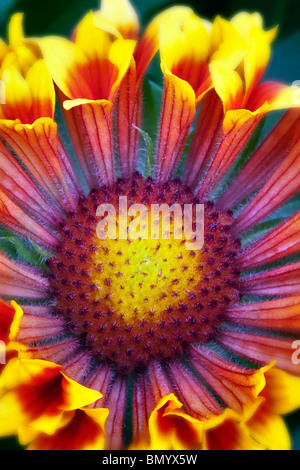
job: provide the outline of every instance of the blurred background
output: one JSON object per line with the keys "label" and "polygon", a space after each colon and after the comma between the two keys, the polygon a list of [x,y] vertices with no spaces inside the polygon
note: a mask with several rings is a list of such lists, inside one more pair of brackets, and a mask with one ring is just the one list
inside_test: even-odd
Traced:
{"label": "blurred background", "polygon": [[[265,24],[268,29],[279,24],[279,35],[274,45],[273,54],[266,78],[279,80],[289,84],[300,79],[300,0],[223,0],[222,2],[215,0],[204,1],[198,0],[183,1],[169,0],[131,0],[139,15],[142,26],[146,25],[153,16],[165,8],[175,4],[185,4],[191,6],[200,15],[210,20],[220,14],[228,19],[240,10],[258,11],[265,17]],[[41,0],[0,0],[0,37],[6,38],[8,21],[12,13],[19,11],[24,12],[25,16],[24,21],[26,36],[34,36],[52,34],[68,36],[76,23],[80,20],[87,10],[98,9],[100,0],[50,0],[41,2]],[[300,411],[286,417],[286,421],[290,430],[294,450],[300,450]],[[0,443],[0,449],[6,450],[15,449],[20,449],[15,439],[2,439]],[[156,73],[154,68],[152,79],[156,79]]]}
{"label": "blurred background", "polygon": [[[299,0],[224,0],[220,1],[214,0],[207,1],[195,0],[188,1],[164,0],[132,0],[132,2],[140,14],[140,19],[143,24],[147,23],[152,16],[158,11],[173,4],[187,4],[194,7],[203,16],[211,18],[219,13],[225,16],[230,16],[239,10],[244,9],[251,11],[258,10],[265,16],[267,26],[272,26],[279,23],[281,27],[280,33],[282,37],[286,37],[292,32],[300,28],[300,4]],[[0,18],[1,35],[5,32],[6,25],[8,16],[15,10],[26,12],[26,25],[28,33],[33,34],[37,34],[58,33],[65,34],[70,32],[75,22],[89,9],[97,9],[99,5],[99,0],[54,0],[41,2],[40,0],[0,0],[1,15]]]}

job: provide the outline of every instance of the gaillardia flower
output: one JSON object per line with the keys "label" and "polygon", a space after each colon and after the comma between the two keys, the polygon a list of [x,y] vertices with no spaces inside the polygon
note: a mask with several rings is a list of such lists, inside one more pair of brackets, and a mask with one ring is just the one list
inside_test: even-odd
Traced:
{"label": "gaillardia flower", "polygon": [[[138,18],[128,0],[102,0],[101,10],[87,13],[70,37],[24,38],[21,14],[14,15],[10,23],[8,44],[1,42],[0,78],[5,87],[6,99],[0,106],[0,220],[3,237],[15,245],[18,256],[4,250],[0,255],[0,341],[5,347],[6,361],[0,367],[0,436],[17,435],[22,445],[30,449],[289,449],[292,443],[281,415],[299,407],[299,395],[300,273],[300,211],[277,220],[269,216],[300,192],[300,112],[291,87],[263,79],[276,29],[265,32],[260,14],[240,13],[229,21],[218,16],[212,23],[199,17],[189,7],[173,7],[156,16],[141,36]],[[161,110],[155,149],[143,124],[156,116],[147,115],[150,85],[145,74],[156,53],[160,56],[163,84]],[[274,129],[254,148],[264,118],[273,110],[284,110]],[[248,144],[254,152],[246,162],[239,157]],[[170,230],[163,231],[167,219]]]}

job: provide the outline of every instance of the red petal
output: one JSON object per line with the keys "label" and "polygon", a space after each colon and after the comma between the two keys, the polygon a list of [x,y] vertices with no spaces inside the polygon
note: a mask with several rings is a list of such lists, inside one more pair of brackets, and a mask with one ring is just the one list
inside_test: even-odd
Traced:
{"label": "red petal", "polygon": [[253,332],[227,330],[223,327],[217,340],[228,349],[237,353],[241,356],[249,359],[253,361],[257,361],[262,364],[269,364],[275,360],[278,367],[287,371],[295,375],[299,375],[300,373],[299,365],[293,364],[292,357],[294,350],[292,346],[295,339],[274,337],[268,336],[268,332],[251,333]]}
{"label": "red petal", "polygon": [[300,212],[297,212],[296,214],[249,246],[240,255],[238,261],[239,269],[246,270],[272,262],[291,255],[299,251],[300,249]]}
{"label": "red petal", "polygon": [[185,172],[185,183],[190,187],[196,186],[212,152],[221,129],[223,114],[223,107],[220,99],[214,90],[210,90],[204,97],[199,117],[196,126],[193,139],[190,148],[187,160],[187,164]]}
{"label": "red petal", "polygon": [[173,381],[177,389],[178,398],[183,404],[185,409],[191,416],[201,420],[205,420],[210,418],[213,416],[220,416],[222,409],[213,395],[203,383],[196,379],[194,375],[188,371],[178,362],[171,362],[169,367]]}
{"label": "red petal", "polygon": [[[30,127],[22,125],[13,125],[9,127],[5,124],[1,124],[0,135],[10,146],[36,181],[51,199],[63,210],[69,210],[76,207],[76,197],[78,197],[78,192],[74,193],[74,185],[70,187],[68,183],[76,180],[75,174],[64,153],[57,134],[57,127],[53,120],[47,118],[38,120]],[[76,187],[79,188],[78,182]]]}
{"label": "red petal", "polygon": [[206,198],[221,180],[223,178],[234,162],[236,158],[243,149],[262,118],[262,115],[257,115],[251,117],[241,124],[237,121],[230,130],[226,134],[222,136],[221,141],[214,156],[208,168],[203,181],[200,186],[198,192],[198,197],[202,198]]}
{"label": "red petal", "polygon": [[10,330],[15,314],[15,309],[10,305],[0,300],[0,341],[2,341],[6,344],[8,344],[9,340]]}
{"label": "red petal", "polygon": [[300,119],[298,110],[290,110],[284,116],[277,125],[254,153],[235,179],[224,193],[218,202],[218,207],[221,209],[234,207],[237,203],[250,195],[267,181],[272,173],[285,157],[289,151],[293,140],[300,131]]}
{"label": "red petal", "polygon": [[0,144],[0,189],[11,199],[18,205],[31,215],[41,220],[45,220],[47,224],[53,228],[57,225],[58,221],[62,221],[61,216],[42,193],[15,159],[6,149],[4,145]]}
{"label": "red petal", "polygon": [[0,189],[0,223],[9,229],[24,237],[26,237],[45,247],[54,247],[58,242],[54,235],[53,235],[27,214],[19,207],[4,193]]}
{"label": "red petal", "polygon": [[123,439],[122,441],[123,433],[123,426],[125,414],[126,403],[127,381],[125,377],[120,376],[115,378],[107,399],[106,406],[109,410],[109,414],[106,423],[105,431],[106,433],[106,448],[110,450],[120,450],[124,448]]}
{"label": "red petal", "polygon": [[151,413],[156,406],[150,380],[148,374],[145,372],[138,375],[135,380],[133,393],[132,404],[133,438],[134,446],[135,449],[139,443],[143,443],[149,442],[149,420]]}
{"label": "red petal", "polygon": [[40,272],[36,269],[23,265],[11,260],[4,255],[0,253],[0,295],[3,296],[29,298],[45,298],[48,287],[48,281],[41,276]]}
{"label": "red petal", "polygon": [[250,304],[237,306],[228,310],[228,317],[232,322],[247,325],[254,326],[260,328],[270,328],[273,330],[291,331],[295,333],[300,333],[300,295],[285,298],[272,300]]}
{"label": "red petal", "polygon": [[244,209],[237,218],[233,226],[233,232],[237,235],[246,231],[265,218],[283,204],[297,194],[300,188],[300,150],[299,146],[300,138],[299,135],[296,141],[293,145],[288,154],[268,181],[251,201]]}
{"label": "red petal", "polygon": [[39,436],[29,448],[33,450],[72,450],[76,451],[81,450],[104,450],[100,447],[104,440],[104,430],[99,422],[94,419],[91,411],[80,409],[75,411],[71,420],[63,427],[57,431],[54,435],[50,436],[40,434]]}
{"label": "red petal", "polygon": [[258,395],[265,384],[262,372],[255,369],[247,368],[228,360],[205,346],[193,346],[191,349],[191,362],[199,374],[207,382],[230,409],[238,413],[242,413],[248,410],[255,402]]}
{"label": "red petal", "polygon": [[291,264],[268,271],[263,272],[242,280],[240,283],[240,291],[247,295],[263,295],[270,296],[293,295],[297,294],[300,290],[300,262]]}
{"label": "red petal", "polygon": [[123,80],[118,94],[116,106],[117,110],[117,133],[119,154],[121,166],[122,176],[126,178],[130,177],[136,170],[139,146],[140,134],[139,130],[135,127],[141,128],[142,96],[142,86],[136,84],[136,69],[133,62]]}

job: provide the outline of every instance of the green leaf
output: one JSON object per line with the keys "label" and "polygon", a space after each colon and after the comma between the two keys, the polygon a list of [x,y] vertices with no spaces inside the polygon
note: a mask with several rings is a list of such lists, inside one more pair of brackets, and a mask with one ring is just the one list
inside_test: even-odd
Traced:
{"label": "green leaf", "polygon": [[151,2],[143,0],[131,0],[134,7],[137,12],[138,12],[141,22],[144,26],[158,13],[168,7],[176,3],[175,1],[171,0],[152,0]]}
{"label": "green leaf", "polygon": [[144,131],[136,126],[134,126],[141,134],[145,143],[146,147],[146,167],[145,176],[148,177],[152,176],[152,172],[154,167],[154,145],[152,140],[148,133]]}
{"label": "green leaf", "polygon": [[279,43],[275,44],[270,64],[264,80],[278,80],[291,85],[295,80],[300,80],[300,57],[299,53],[300,37],[300,31],[297,31]]}
{"label": "green leaf", "polygon": [[26,239],[22,240],[16,236],[5,230],[1,230],[0,243],[0,252],[4,253],[11,258],[16,260],[21,261],[33,266],[44,268],[46,268],[45,264],[45,260],[52,256],[52,254],[41,248],[31,241]]}
{"label": "green leaf", "polygon": [[162,99],[162,87],[161,87],[153,81],[148,78],[145,78],[143,86],[143,106],[142,125],[142,129],[138,128],[143,138],[140,148],[140,157],[139,166],[143,167],[140,171],[144,170],[147,176],[151,176],[154,165],[154,157],[158,133]]}
{"label": "green leaf", "polygon": [[145,77],[143,88],[143,106],[142,127],[144,130],[149,135],[153,142],[155,142],[157,138],[159,124],[159,120],[161,111],[162,97],[162,87],[153,81]]}

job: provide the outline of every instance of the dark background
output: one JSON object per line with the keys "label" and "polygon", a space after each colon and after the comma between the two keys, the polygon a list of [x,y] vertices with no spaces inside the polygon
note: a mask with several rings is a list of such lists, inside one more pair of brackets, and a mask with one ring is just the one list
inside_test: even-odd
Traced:
{"label": "dark background", "polygon": [[[168,6],[176,4],[186,4],[193,7],[200,15],[211,20],[218,14],[229,18],[240,10],[259,11],[265,17],[265,24],[268,29],[279,24],[279,34],[274,46],[273,54],[266,78],[279,80],[289,84],[300,79],[300,0],[225,0],[221,2],[214,0],[198,1],[154,0],[150,1],[140,0],[131,0],[138,13],[142,26],[146,25],[153,16]],[[87,10],[99,8],[99,0],[0,0],[0,36],[6,39],[7,25],[11,14],[17,11],[25,12],[25,19],[24,23],[27,36],[34,36],[52,34],[69,35],[75,25],[81,18]],[[286,417],[293,441],[294,450],[300,450],[300,411]],[[15,439],[0,439],[0,449],[6,450],[19,448]]]}
{"label": "dark background", "polygon": [[[276,60],[272,60],[267,78],[278,79],[290,84],[295,81],[300,79],[300,0],[205,0],[151,0],[131,0],[139,15],[142,27],[146,25],[153,17],[153,16],[167,7],[176,4],[186,4],[191,6],[202,16],[211,20],[219,13],[228,18],[239,11],[246,10],[251,12],[258,11],[264,16],[266,28],[271,28],[279,24],[279,33],[274,48]],[[20,11],[25,12],[25,31],[28,36],[50,34],[69,35],[75,25],[89,9],[99,9],[100,0],[0,0],[0,36],[6,38],[8,20],[13,12]]]}
{"label": "dark background", "polygon": [[[281,37],[287,36],[293,31],[299,29],[300,15],[300,4],[299,0],[225,0],[221,2],[216,0],[200,1],[190,1],[154,0],[150,1],[142,0],[132,0],[133,4],[140,15],[140,19],[143,24],[147,23],[152,16],[165,7],[175,4],[187,4],[194,7],[201,15],[210,19],[219,13],[225,16],[229,16],[242,9],[250,11],[260,11],[264,16],[266,20],[266,25],[271,27],[276,24],[281,24]],[[43,34],[54,33],[66,34],[70,32],[73,26],[84,13],[89,9],[97,9],[99,6],[99,0],[52,0],[48,1],[34,0],[0,0],[1,17],[0,24],[2,36],[5,29],[7,19],[11,12],[18,10],[26,13],[26,27],[28,34]]]}

